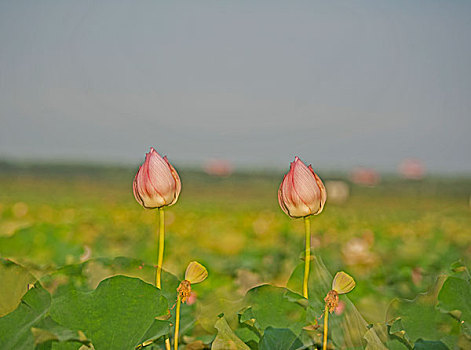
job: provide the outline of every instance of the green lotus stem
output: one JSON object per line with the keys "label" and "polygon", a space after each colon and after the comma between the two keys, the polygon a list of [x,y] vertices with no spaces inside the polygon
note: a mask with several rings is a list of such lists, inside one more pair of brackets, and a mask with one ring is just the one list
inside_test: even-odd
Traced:
{"label": "green lotus stem", "polygon": [[327,306],[325,309],[324,316],[324,321],[323,346],[323,350],[325,350],[327,349],[327,345],[328,327],[328,316],[329,314]]}
{"label": "green lotus stem", "polygon": [[181,299],[179,295],[177,299],[176,314],[175,330],[174,341],[174,350],[178,350],[178,339],[179,333],[180,315]]}
{"label": "green lotus stem", "polygon": [[157,266],[156,281],[156,287],[160,289],[161,289],[161,275],[163,260],[164,249],[165,227],[165,220],[164,211],[163,207],[160,207],[159,210],[160,217],[159,224],[159,235],[158,256]]}
{"label": "green lotus stem", "polygon": [[328,316],[329,314],[327,306],[326,306],[324,314],[324,325],[323,342],[323,350],[325,350],[327,349],[327,345],[328,327]]}
{"label": "green lotus stem", "polygon": [[310,230],[311,232],[310,225],[310,216],[306,216],[304,217],[305,229],[305,265],[304,269],[303,290],[303,295],[307,300],[308,298],[308,281],[309,277],[310,261],[310,244],[311,246],[310,237],[311,237]]}
{"label": "green lotus stem", "polygon": [[[158,256],[156,276],[156,287],[161,289],[161,274],[163,262],[164,247],[165,231],[165,218],[164,211],[163,207],[159,207],[159,233],[158,242],[159,240],[158,247]],[[165,346],[166,350],[171,350],[170,339],[166,336],[165,339]]]}

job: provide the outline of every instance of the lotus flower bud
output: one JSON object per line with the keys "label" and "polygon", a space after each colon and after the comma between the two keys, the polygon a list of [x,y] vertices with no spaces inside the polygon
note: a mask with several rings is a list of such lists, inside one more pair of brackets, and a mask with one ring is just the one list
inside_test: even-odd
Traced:
{"label": "lotus flower bud", "polygon": [[181,182],[178,174],[172,165],[168,162],[167,157],[162,157],[151,147],[150,152],[146,154],[145,162],[140,167],[133,181],[133,192],[136,199],[144,208],[152,209],[175,204],[179,196],[181,189]]}
{"label": "lotus flower bud", "polygon": [[322,181],[313,170],[310,164],[309,168],[296,156],[294,162],[291,163],[289,172],[284,177],[278,192],[278,197],[279,203],[283,211],[288,215],[293,218],[305,217],[311,215],[316,215],[322,212],[326,199],[326,191]]}

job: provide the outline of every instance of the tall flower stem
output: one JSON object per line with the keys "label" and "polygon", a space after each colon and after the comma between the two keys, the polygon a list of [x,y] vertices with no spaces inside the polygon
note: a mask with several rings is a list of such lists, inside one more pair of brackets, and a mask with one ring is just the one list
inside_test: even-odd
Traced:
{"label": "tall flower stem", "polygon": [[158,255],[157,267],[156,278],[156,287],[160,289],[161,289],[161,275],[163,260],[164,249],[165,229],[165,218],[163,206],[158,209],[159,210],[159,214],[160,218],[159,223],[159,234]]}
{"label": "tall flower stem", "polygon": [[323,350],[325,350],[327,349],[327,345],[328,327],[328,316],[329,314],[327,306],[326,306],[324,314],[324,325],[323,342]]}
{"label": "tall flower stem", "polygon": [[174,343],[174,350],[178,350],[178,343],[179,331],[180,317],[181,299],[179,295],[177,299],[176,314],[175,328]]}
{"label": "tall flower stem", "polygon": [[304,218],[305,230],[305,264],[304,268],[303,291],[303,298],[304,296],[307,300],[308,298],[308,284],[309,274],[311,255],[310,256],[311,237],[310,220],[310,216],[305,216]]}
{"label": "tall flower stem", "polygon": [[[163,262],[164,247],[165,233],[165,218],[163,206],[157,210],[159,210],[159,219],[158,252],[157,268],[156,275],[156,287],[161,289],[161,274]],[[166,335],[165,340],[165,344],[166,350],[170,350],[171,348],[169,339]]]}

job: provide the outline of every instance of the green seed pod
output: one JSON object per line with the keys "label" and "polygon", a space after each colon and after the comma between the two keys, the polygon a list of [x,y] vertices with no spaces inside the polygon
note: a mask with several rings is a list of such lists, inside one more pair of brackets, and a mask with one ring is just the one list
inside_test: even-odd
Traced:
{"label": "green seed pod", "polygon": [[336,291],[339,294],[345,294],[349,292],[354,288],[356,284],[353,278],[349,275],[342,271],[339,271],[335,276],[332,285],[332,290]]}
{"label": "green seed pod", "polygon": [[205,267],[199,263],[195,261],[192,261],[188,266],[185,273],[185,280],[189,281],[192,284],[200,283],[206,279],[208,275],[208,273]]}

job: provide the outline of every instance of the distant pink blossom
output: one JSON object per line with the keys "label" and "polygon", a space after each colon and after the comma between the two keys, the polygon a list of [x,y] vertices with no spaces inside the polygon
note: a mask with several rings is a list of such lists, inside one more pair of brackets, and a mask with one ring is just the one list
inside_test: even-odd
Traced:
{"label": "distant pink blossom", "polygon": [[204,171],[208,174],[214,176],[218,176],[222,177],[229,176],[231,175],[233,171],[233,167],[231,163],[229,161],[221,159],[211,159],[206,162],[204,166]]}
{"label": "distant pink blossom", "polygon": [[352,170],[351,174],[351,178],[352,182],[358,185],[373,187],[377,185],[380,181],[380,177],[379,173],[375,170],[370,168],[357,167]]}
{"label": "distant pink blossom", "polygon": [[408,179],[414,180],[418,180],[422,179],[425,175],[425,166],[420,160],[412,158],[408,158],[408,159],[403,160],[399,166],[399,172],[402,177]]}

